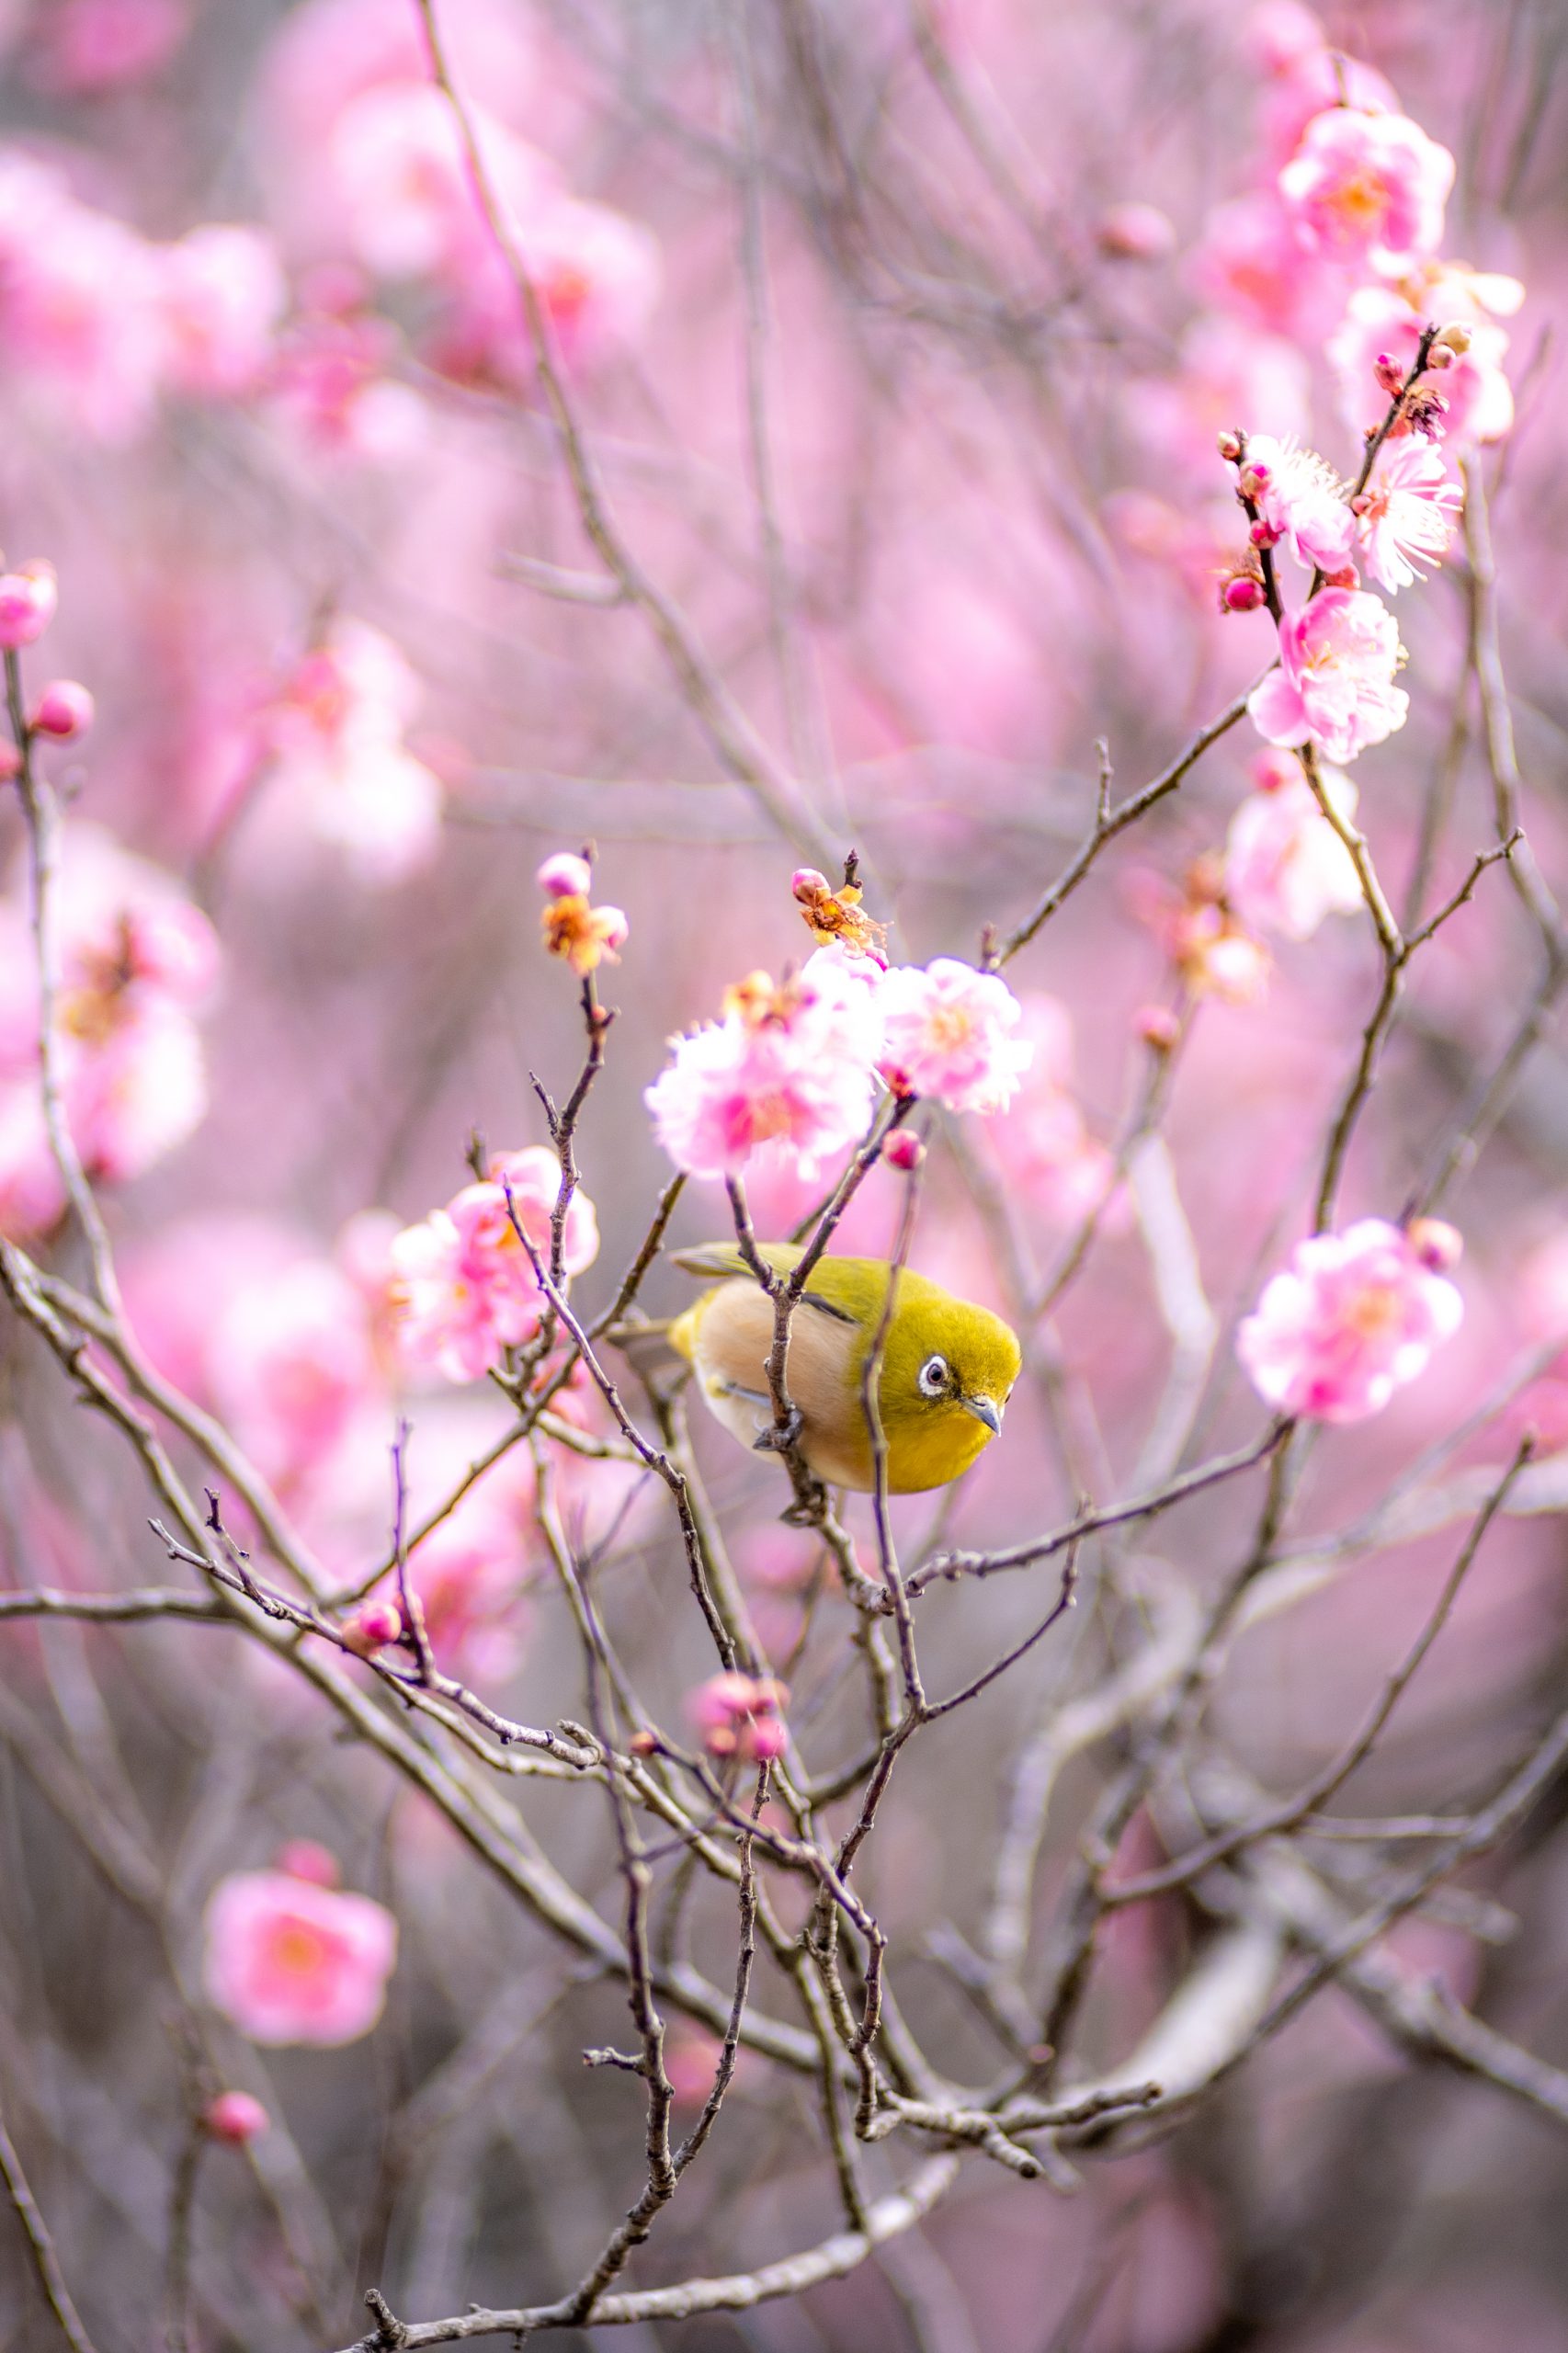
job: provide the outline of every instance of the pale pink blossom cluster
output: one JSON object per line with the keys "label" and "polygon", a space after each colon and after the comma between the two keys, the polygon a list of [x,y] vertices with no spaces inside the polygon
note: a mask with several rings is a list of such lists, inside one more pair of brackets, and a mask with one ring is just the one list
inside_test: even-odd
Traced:
{"label": "pale pink blossom cluster", "polygon": [[358,2040],[379,2020],[397,1954],[398,1923],[383,1904],[283,1868],[230,1873],[213,1891],[204,1915],[203,1979],[208,1996],[251,2040],[267,2045],[336,2046]]}
{"label": "pale pink blossom cluster", "polygon": [[1393,683],[1403,656],[1394,619],[1378,597],[1360,590],[1324,588],[1300,610],[1284,615],[1279,631],[1279,665],[1253,691],[1247,709],[1264,739],[1285,747],[1313,744],[1330,761],[1342,766],[1404,724],[1409,696]]}
{"label": "pale pink blossom cluster", "polygon": [[[1225,902],[1254,930],[1298,941],[1311,938],[1329,914],[1352,912],[1362,904],[1361,887],[1348,847],[1320,808],[1298,760],[1291,754],[1277,750],[1259,753],[1250,765],[1256,789],[1236,809],[1228,832],[1224,865]],[[1339,770],[1320,767],[1319,780],[1332,807],[1347,825],[1354,820],[1358,799],[1355,784]]]}
{"label": "pale pink blossom cluster", "polygon": [[[56,892],[61,977],[53,1029],[53,1051],[66,1127],[90,1176],[117,1184],[140,1176],[189,1136],[208,1107],[205,1065],[196,1017],[217,979],[220,949],[210,923],[160,870],[125,852],[97,827],[79,824],[66,828]],[[19,869],[0,904],[0,1232],[19,1236],[48,1231],[64,1209],[64,1189],[48,1139],[41,1086],[39,999],[25,871]]]}
{"label": "pale pink blossom cluster", "polygon": [[76,198],[63,171],[14,147],[0,151],[0,339],[12,385],[38,417],[112,443],[130,440],[150,423],[162,395],[230,400],[253,394],[264,381],[286,298],[285,276],[272,238],[256,226],[209,223],[169,244],[149,240],[125,222]]}
{"label": "pale pink blossom cluster", "polygon": [[688,1708],[708,1752],[714,1756],[755,1762],[772,1760],[784,1753],[789,1739],[781,1711],[788,1702],[788,1689],[776,1679],[731,1671],[715,1675],[690,1695]]}
{"label": "pale pink blossom cluster", "polygon": [[[1254,435],[1250,450],[1275,477],[1258,507],[1260,531],[1345,587],[1358,563],[1391,592],[1448,551],[1458,488],[1432,451],[1419,461],[1392,441],[1352,521],[1332,511],[1341,491],[1326,461],[1292,439],[1306,433],[1310,358],[1325,351],[1356,435],[1381,423],[1389,404],[1388,380],[1408,373],[1427,324],[1466,330],[1438,358],[1424,426],[1460,449],[1506,435],[1514,420],[1503,325],[1524,300],[1519,281],[1440,255],[1454,165],[1450,153],[1402,112],[1396,93],[1376,71],[1332,48],[1311,10],[1290,6],[1290,38],[1256,33],[1252,51],[1267,77],[1251,188],[1211,209],[1191,261],[1191,281],[1206,307],[1183,331],[1182,364],[1169,382],[1139,383],[1132,395],[1140,440],[1195,468],[1215,432],[1244,419],[1267,420],[1278,441]],[[1147,493],[1139,549],[1169,562],[1198,588],[1178,509]],[[1225,599],[1225,609],[1248,610],[1263,599],[1244,590]],[[1153,509],[1165,510],[1166,528],[1153,529]]]}
{"label": "pale pink blossom cluster", "polygon": [[722,1019],[673,1041],[673,1060],[645,1096],[659,1140],[677,1165],[700,1177],[737,1174],[757,1152],[771,1152],[809,1177],[856,1142],[868,1129],[880,1083],[900,1097],[929,1097],[955,1111],[996,1112],[1011,1100],[1035,1050],[1028,1037],[1017,1036],[1020,1006],[1001,979],[949,958],[924,967],[891,967],[836,945],[817,949],[801,972],[776,984],[766,972],[754,973],[726,994]]}
{"label": "pale pink blossom cluster", "polygon": [[[548,1148],[538,1146],[491,1159],[487,1180],[467,1186],[443,1208],[397,1235],[391,1248],[397,1341],[403,1362],[412,1369],[429,1367],[454,1382],[476,1380],[503,1360],[506,1349],[530,1339],[538,1330],[546,1302],[529,1256],[516,1227],[520,1225],[547,1269],[551,1253],[551,1219],[561,1189],[561,1164]],[[597,1257],[599,1239],[595,1209],[580,1187],[573,1192],[563,1223],[562,1263],[566,1279],[583,1271]]]}
{"label": "pale pink blossom cluster", "polygon": [[809,1176],[854,1144],[869,1127],[875,1097],[875,1064],[881,1046],[875,966],[821,949],[799,973],[777,984],[763,972],[755,972],[727,993],[721,1019],[673,1041],[673,1060],[645,1094],[658,1140],[678,1166],[698,1176],[737,1175],[757,1151],[769,1150]]}
{"label": "pale pink blossom cluster", "polygon": [[[520,380],[530,358],[517,288],[477,200],[459,124],[448,98],[434,85],[417,24],[395,0],[314,0],[294,12],[278,41],[272,70],[272,143],[305,165],[316,201],[300,227],[315,249],[355,260],[383,282],[415,282],[437,295],[441,309],[425,345],[425,357],[460,380]],[[573,193],[557,161],[525,138],[514,118],[531,100],[535,75],[529,37],[504,10],[474,5],[460,31],[469,119],[509,237],[530,277],[560,351],[573,363],[590,363],[637,340],[657,298],[660,278],[659,248],[648,230],[610,207]]]}
{"label": "pale pink blossom cluster", "polygon": [[1381,1219],[1369,1217],[1338,1233],[1319,1233],[1297,1245],[1285,1267],[1267,1282],[1254,1313],[1239,1328],[1235,1344],[1241,1361],[1265,1401],[1285,1414],[1337,1424],[1358,1422],[1382,1411],[1396,1390],[1419,1377],[1436,1348],[1456,1333],[1463,1318],[1463,1298],[1445,1272],[1458,1256],[1458,1236],[1436,1221],[1406,1232]]}
{"label": "pale pink blossom cluster", "polygon": [[396,884],[431,862],[439,845],[443,795],[440,780],[408,747],[404,732],[420,706],[420,683],[401,651],[381,631],[347,614],[335,616],[318,644],[298,664],[264,716],[264,735],[274,756],[268,788],[272,797],[307,832],[341,851],[360,881],[378,885]]}

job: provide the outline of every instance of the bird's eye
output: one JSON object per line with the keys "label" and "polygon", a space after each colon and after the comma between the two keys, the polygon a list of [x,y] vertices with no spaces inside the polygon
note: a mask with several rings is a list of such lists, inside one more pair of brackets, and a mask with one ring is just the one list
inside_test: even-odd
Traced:
{"label": "bird's eye", "polygon": [[923,1396],[933,1399],[943,1395],[948,1392],[951,1378],[948,1362],[939,1355],[934,1355],[922,1365],[918,1376],[918,1386]]}

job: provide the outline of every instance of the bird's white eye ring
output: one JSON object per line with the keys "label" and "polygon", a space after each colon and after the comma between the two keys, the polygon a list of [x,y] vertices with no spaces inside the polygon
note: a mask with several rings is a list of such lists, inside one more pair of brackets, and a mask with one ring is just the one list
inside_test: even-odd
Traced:
{"label": "bird's white eye ring", "polygon": [[939,1355],[934,1355],[922,1365],[917,1378],[919,1390],[924,1396],[934,1399],[946,1393],[950,1384],[951,1376],[947,1361]]}

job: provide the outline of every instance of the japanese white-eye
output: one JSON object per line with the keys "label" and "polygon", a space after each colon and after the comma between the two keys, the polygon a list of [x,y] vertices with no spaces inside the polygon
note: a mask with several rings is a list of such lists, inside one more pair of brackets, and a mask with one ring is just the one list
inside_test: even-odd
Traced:
{"label": "japanese white-eye", "polygon": [[[915,1493],[946,1484],[967,1471],[997,1431],[1022,1359],[1017,1336],[997,1315],[902,1267],[886,1333],[877,1394],[888,1450],[888,1487],[892,1493]],[[809,1469],[825,1483],[867,1492],[874,1486],[873,1452],[861,1393],[864,1367],[881,1324],[891,1269],[888,1261],[824,1256],[812,1269],[791,1320],[785,1386],[801,1420],[797,1444]],[[775,1417],[766,1368],[774,1336],[775,1307],[731,1242],[673,1253],[676,1263],[692,1274],[722,1278],[670,1326],[670,1342],[693,1365],[708,1409],[734,1437],[751,1447],[767,1435]],[[803,1255],[796,1245],[761,1245],[758,1255],[773,1272],[788,1275]]]}

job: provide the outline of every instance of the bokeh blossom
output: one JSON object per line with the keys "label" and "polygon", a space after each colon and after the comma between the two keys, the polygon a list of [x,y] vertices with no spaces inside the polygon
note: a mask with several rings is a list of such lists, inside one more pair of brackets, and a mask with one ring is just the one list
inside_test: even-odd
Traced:
{"label": "bokeh blossom", "polygon": [[1463,1318],[1463,1299],[1454,1284],[1434,1269],[1407,1234],[1381,1219],[1368,1218],[1337,1233],[1319,1233],[1298,1245],[1285,1267],[1267,1283],[1255,1313],[1244,1321],[1237,1333],[1236,1352],[1260,1394],[1281,1412],[1333,1423],[1353,1423],[1380,1413],[1397,1389],[1419,1377],[1435,1349],[1457,1332]]}
{"label": "bokeh blossom", "polygon": [[[206,917],[156,868],[124,852],[98,828],[80,824],[65,831],[60,885],[61,986],[56,1004],[54,1052],[67,1129],[89,1174],[118,1184],[142,1176],[191,1134],[208,1107],[206,1069],[196,1014],[210,994],[219,968],[219,944]],[[64,1196],[44,1125],[38,1037],[39,1005],[25,904],[27,882],[19,873],[0,904],[0,1232],[24,1235],[47,1229],[61,1213]]]}
{"label": "bokeh blossom", "polygon": [[730,1671],[711,1677],[690,1696],[689,1710],[708,1752],[715,1756],[761,1762],[782,1756],[789,1738],[781,1712],[790,1697],[785,1687],[775,1679]]}
{"label": "bokeh blossom", "polygon": [[[390,1246],[397,1337],[403,1361],[412,1368],[432,1367],[450,1381],[472,1381],[501,1361],[505,1350],[531,1337],[539,1326],[545,1299],[517,1225],[522,1228],[547,1267],[551,1252],[551,1219],[562,1185],[556,1155],[540,1145],[492,1159],[488,1179],[466,1187],[444,1208],[400,1233]],[[573,1194],[563,1225],[562,1267],[568,1279],[592,1263],[598,1251],[597,1222],[592,1201],[579,1187]]]}
{"label": "bokeh blossom", "polygon": [[[1347,847],[1322,812],[1296,757],[1287,753],[1264,752],[1250,764],[1256,789],[1236,809],[1227,835],[1223,879],[1226,900],[1245,923],[1259,931],[1299,941],[1311,938],[1329,914],[1352,911],[1363,902],[1360,883]],[[1325,796],[1347,824],[1354,819],[1358,798],[1355,784],[1339,771],[1324,766],[1318,771]]]}
{"label": "bokeh blossom", "polygon": [[267,2045],[337,2046],[368,2034],[381,2016],[399,1943],[396,1919],[383,1905],[363,1895],[337,1891],[278,1870],[233,1872],[215,1887],[205,1912],[203,1976],[208,1996],[250,2040]]}
{"label": "bokeh blossom", "polygon": [[1377,597],[1364,591],[1324,588],[1298,612],[1287,614],[1279,630],[1280,666],[1254,689],[1247,709],[1267,741],[1286,746],[1313,743],[1328,759],[1342,766],[1404,724],[1409,696],[1392,683],[1403,654],[1393,617]]}
{"label": "bokeh blossom", "polygon": [[1395,113],[1363,113],[1351,107],[1330,104],[1306,125],[1298,151],[1279,174],[1278,190],[1302,244],[1340,259],[1390,270],[1434,252],[1442,240],[1445,205],[1454,179],[1454,158],[1415,123]]}
{"label": "bokeh blossom", "polygon": [[381,885],[400,881],[431,861],[439,840],[442,789],[433,771],[408,750],[403,732],[419,706],[420,688],[411,665],[385,634],[349,615],[336,616],[321,643],[298,665],[267,717],[267,734],[276,756],[269,790],[298,812],[307,830],[345,852],[360,879]]}

